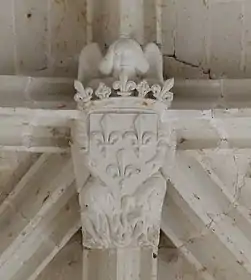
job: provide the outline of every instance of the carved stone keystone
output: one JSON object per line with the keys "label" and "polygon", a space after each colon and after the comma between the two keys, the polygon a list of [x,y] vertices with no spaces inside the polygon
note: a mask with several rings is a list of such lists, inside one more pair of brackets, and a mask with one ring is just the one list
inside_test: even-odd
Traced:
{"label": "carved stone keystone", "polygon": [[[149,56],[135,41],[128,39],[121,39],[113,44],[104,58],[96,65],[97,69],[92,68],[86,75],[85,85],[80,81],[75,81],[76,94],[75,99],[78,105],[79,113],[79,120],[75,122],[72,131],[73,144],[72,148],[80,199],[83,237],[83,246],[89,249],[86,261],[90,260],[90,254],[98,259],[111,258],[119,267],[124,258],[141,260],[143,255],[151,258],[158,246],[162,205],[166,190],[166,182],[159,171],[165,161],[172,160],[174,149],[171,127],[164,123],[162,117],[164,112],[170,106],[173,96],[170,90],[173,86],[173,79],[163,82],[162,73],[153,73],[162,69],[159,50],[153,43],[148,45]],[[84,165],[90,172],[91,176],[85,181],[80,179],[83,175],[84,170],[79,167]],[[93,55],[87,46],[88,60]],[[86,56],[85,49],[82,53],[81,64]],[[84,278],[93,279],[93,273]],[[85,63],[79,69],[86,69]],[[141,279],[141,277],[135,275],[134,279]],[[116,274],[115,279],[123,277]],[[127,278],[125,269],[123,276]],[[97,52],[97,47],[92,50]],[[99,277],[104,279],[104,274]]]}

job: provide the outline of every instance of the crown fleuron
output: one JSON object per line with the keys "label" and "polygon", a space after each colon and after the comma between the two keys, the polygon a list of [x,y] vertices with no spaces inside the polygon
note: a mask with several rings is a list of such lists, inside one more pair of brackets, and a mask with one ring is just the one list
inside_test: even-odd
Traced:
{"label": "crown fleuron", "polygon": [[164,103],[168,107],[170,106],[173,99],[173,93],[169,91],[173,88],[174,84],[174,78],[165,81],[162,85],[158,84],[154,84],[150,86],[147,80],[143,80],[138,83],[131,81],[120,79],[119,81],[115,81],[112,85],[112,87],[107,86],[104,82],[100,82],[98,87],[95,89],[88,87],[84,88],[83,84],[79,81],[75,79],[74,85],[77,92],[74,98],[80,107],[84,107],[88,105],[91,101],[98,100],[102,100],[111,98],[132,97],[144,99],[149,99]]}

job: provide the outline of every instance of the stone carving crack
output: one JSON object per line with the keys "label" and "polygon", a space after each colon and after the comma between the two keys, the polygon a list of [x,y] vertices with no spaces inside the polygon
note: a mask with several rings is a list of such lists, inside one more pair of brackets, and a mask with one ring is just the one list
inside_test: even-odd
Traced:
{"label": "stone carving crack", "polygon": [[180,63],[186,66],[188,66],[192,68],[196,68],[201,70],[203,74],[207,75],[208,77],[208,79],[214,79],[212,73],[212,72],[210,68],[208,69],[203,68],[200,64],[195,64],[178,58],[176,54],[176,52],[175,50],[173,54],[165,55],[163,56],[166,57],[173,58],[176,62]]}

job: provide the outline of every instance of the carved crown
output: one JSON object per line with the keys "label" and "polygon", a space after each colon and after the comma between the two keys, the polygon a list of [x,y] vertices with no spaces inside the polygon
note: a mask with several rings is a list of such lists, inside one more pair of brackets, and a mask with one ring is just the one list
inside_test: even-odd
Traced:
{"label": "carved crown", "polygon": [[74,98],[78,104],[80,108],[88,106],[91,101],[108,99],[110,98],[133,97],[139,99],[148,99],[155,100],[159,102],[163,103],[168,107],[170,106],[173,99],[173,93],[169,91],[173,88],[174,84],[174,78],[165,81],[163,85],[157,84],[150,85],[146,80],[142,80],[138,83],[124,79],[120,79],[119,81],[115,81],[112,85],[112,87],[107,86],[104,82],[100,82],[98,87],[95,89],[88,87],[85,88],[81,82],[76,79],[74,85],[77,92]]}
{"label": "carved crown", "polygon": [[75,98],[79,108],[86,108],[91,104],[97,104],[96,101],[100,104],[105,100],[111,101],[115,104],[128,103],[133,104],[133,99],[138,105],[142,100],[146,100],[164,105],[168,108],[173,100],[173,93],[169,91],[174,87],[174,79],[163,80],[163,57],[157,45],[153,43],[147,44],[144,49],[134,40],[127,38],[120,38],[109,47],[107,54],[103,57],[98,45],[94,43],[85,46],[80,55],[78,77],[74,84],[77,91]]}

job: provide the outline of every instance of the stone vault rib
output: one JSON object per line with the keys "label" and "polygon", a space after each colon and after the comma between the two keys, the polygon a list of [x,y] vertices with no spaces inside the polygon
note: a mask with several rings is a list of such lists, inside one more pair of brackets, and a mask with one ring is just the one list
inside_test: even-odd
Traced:
{"label": "stone vault rib", "polygon": [[174,200],[169,193],[166,197],[162,211],[162,217],[161,228],[164,233],[168,236],[181,253],[195,269],[203,280],[213,280],[215,279],[209,272],[205,267],[201,261],[189,246],[187,233],[194,230],[194,225],[189,220],[183,212],[180,207]]}
{"label": "stone vault rib", "polygon": [[[235,258],[237,255],[232,256],[231,248],[217,235],[220,231],[214,233],[214,222],[211,215],[210,222],[205,225],[205,221],[203,217],[203,213],[197,213],[193,205],[193,200],[197,201],[203,200],[203,196],[199,196],[196,192],[192,193],[193,198],[188,202],[184,199],[185,195],[180,193],[180,187],[177,192],[177,188],[172,185],[168,185],[168,193],[163,210],[162,223],[162,229],[172,240],[179,249],[194,266],[203,279],[211,280],[212,279],[221,279],[223,271],[214,272],[216,264],[220,263],[226,272],[228,266],[234,267],[243,278],[241,279],[248,279],[245,270],[240,269],[243,265],[243,261]],[[59,236],[54,247],[42,242],[42,245],[37,248],[33,256],[23,263],[22,269],[17,272],[13,277],[8,279],[26,279],[33,280],[66,242],[70,236],[79,228],[78,203],[73,197],[69,203],[71,212],[67,217],[69,206],[63,207],[53,219],[48,222],[40,223],[36,233],[29,235],[30,240],[25,242],[23,249],[37,241],[41,230],[49,236]],[[38,171],[43,172],[40,168],[47,162],[50,157],[62,158],[58,155],[50,156],[43,155],[24,177],[18,185],[20,192],[24,190],[26,185],[29,181]],[[185,159],[190,160],[189,156],[183,152],[178,152],[177,163],[183,172],[184,165],[181,164],[184,160],[188,169],[193,166],[190,161],[186,162]],[[18,196],[18,187],[5,201],[0,210],[4,213],[7,206],[11,205]],[[225,259],[217,257],[217,253],[219,249],[231,260],[228,264],[221,260]],[[189,178],[188,182],[195,183],[196,179],[201,177],[197,175],[198,170],[205,172],[196,166],[194,179]],[[64,219],[73,222],[62,227]],[[56,162],[51,160],[49,168]],[[177,170],[172,179],[177,178]],[[71,176],[72,169],[67,175]],[[213,187],[207,185],[212,191]],[[221,220],[217,216],[216,221]],[[220,204],[227,205],[228,202]],[[213,197],[218,197],[215,193]],[[58,235],[52,233],[56,231]],[[13,266],[13,258],[11,261]],[[61,208],[57,205],[56,208]],[[53,243],[52,240],[49,244]]]}
{"label": "stone vault rib", "polygon": [[[70,150],[70,128],[73,121],[79,120],[81,116],[77,110],[51,110],[39,109],[17,108],[6,108],[0,107],[0,150],[7,151],[21,151],[43,153],[60,153]],[[235,109],[225,110],[219,109],[202,111],[202,110],[171,110],[166,111],[164,116],[166,120],[172,124],[177,136],[177,149],[184,150],[209,149],[245,149],[250,150],[251,146],[251,141],[250,137],[251,133],[250,123],[251,115],[251,109]]]}
{"label": "stone vault rib", "polygon": [[17,185],[11,194],[5,200],[0,207],[0,226],[1,230],[0,235],[0,278],[6,280],[13,279],[34,279],[79,228],[78,203],[75,194],[74,174],[73,173],[71,159],[69,155],[49,155],[43,154],[30,169]]}
{"label": "stone vault rib", "polygon": [[[215,170],[208,161],[204,157],[203,151],[192,151],[188,153],[197,160],[197,161],[205,171],[215,185],[217,185],[221,192],[230,202],[229,209],[225,214],[233,219],[235,223],[240,229],[247,239],[251,240],[251,223],[250,210],[244,205],[240,202],[239,192],[243,186],[243,180],[246,174],[241,174],[240,170],[236,170],[237,174],[237,180],[235,189],[235,193],[231,193],[228,188],[224,181],[219,177]],[[234,158],[239,156],[237,152],[233,152]],[[239,164],[235,162],[235,166]],[[240,182],[237,182],[239,178]],[[224,157],[224,153],[222,156]]]}
{"label": "stone vault rib", "polygon": [[[250,251],[251,245],[250,241],[239,226],[238,221],[228,214],[232,209],[232,205],[228,198],[208,175],[207,173],[197,161],[186,152],[177,152],[175,165],[173,171],[168,173],[171,183],[168,189],[168,195],[179,207],[185,217],[186,223],[182,223],[183,229],[172,228],[175,232],[174,236],[181,242],[181,246],[188,248],[197,259],[199,259],[204,268],[217,279],[222,279],[223,276],[233,280],[240,276],[243,279],[250,279]],[[167,175],[164,167],[163,172]]]}

